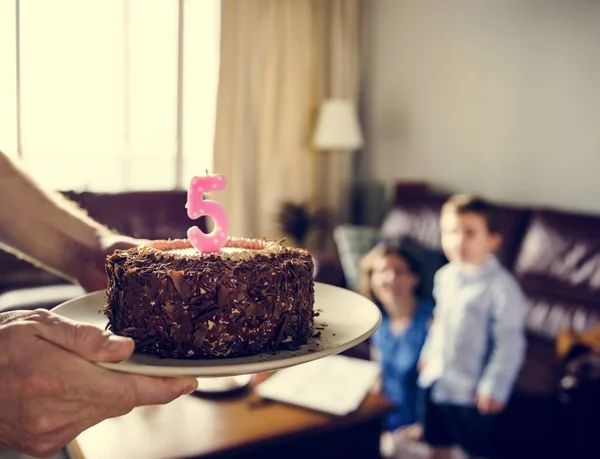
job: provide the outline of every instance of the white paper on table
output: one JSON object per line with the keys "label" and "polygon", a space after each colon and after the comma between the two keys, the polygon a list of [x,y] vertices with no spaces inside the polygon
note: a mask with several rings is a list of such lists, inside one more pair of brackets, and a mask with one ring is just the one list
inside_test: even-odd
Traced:
{"label": "white paper on table", "polygon": [[378,377],[380,372],[379,364],[375,362],[337,355],[333,355],[307,363],[279,371],[257,386],[256,391],[261,397],[308,408],[337,415],[345,415],[356,410],[360,405]]}

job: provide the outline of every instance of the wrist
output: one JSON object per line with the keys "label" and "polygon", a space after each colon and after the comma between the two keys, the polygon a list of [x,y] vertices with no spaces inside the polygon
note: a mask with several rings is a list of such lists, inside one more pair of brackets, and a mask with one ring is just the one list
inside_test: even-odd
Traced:
{"label": "wrist", "polygon": [[131,248],[147,242],[146,240],[129,237],[108,231],[102,231],[97,234],[97,239],[92,251],[87,252],[84,256],[80,256],[72,261],[72,266],[76,269],[74,277],[77,283],[83,287],[87,292],[101,290],[106,288],[108,281],[105,268],[107,256],[111,255],[117,250],[123,250]]}
{"label": "wrist", "polygon": [[85,241],[79,240],[75,240],[65,248],[67,257],[67,261],[63,270],[74,282],[85,287],[85,284],[93,273],[97,273],[98,267],[104,264],[106,256],[106,240],[115,234],[106,228],[99,227],[91,229]]}

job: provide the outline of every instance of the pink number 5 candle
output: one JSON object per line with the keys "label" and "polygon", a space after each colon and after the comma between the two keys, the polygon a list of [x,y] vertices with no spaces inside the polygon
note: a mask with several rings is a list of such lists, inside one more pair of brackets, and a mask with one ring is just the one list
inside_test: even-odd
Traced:
{"label": "pink number 5 candle", "polygon": [[226,183],[226,179],[222,175],[214,174],[209,175],[207,170],[205,177],[197,176],[192,178],[188,193],[188,197],[186,206],[189,219],[196,219],[205,216],[213,217],[214,223],[214,230],[207,235],[196,226],[189,228],[187,234],[189,240],[191,245],[202,252],[212,252],[220,250],[226,244],[229,233],[228,219],[225,210],[218,202],[210,200],[204,200],[204,194],[225,189]]}

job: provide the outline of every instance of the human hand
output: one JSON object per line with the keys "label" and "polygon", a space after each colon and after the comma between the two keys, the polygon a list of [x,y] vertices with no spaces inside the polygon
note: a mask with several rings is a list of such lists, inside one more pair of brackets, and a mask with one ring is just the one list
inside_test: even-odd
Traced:
{"label": "human hand", "polygon": [[92,361],[115,362],[125,359],[133,352],[134,344],[131,339],[117,336],[92,326],[68,320],[46,310],[34,310],[0,314],[0,421],[0,443],[14,449],[38,456],[50,456],[86,429],[105,419],[125,414],[137,406],[168,403],[181,395],[192,392],[197,386],[196,378],[155,378],[110,371],[95,365]]}
{"label": "human hand", "polygon": [[422,440],[423,434],[423,425],[416,423],[402,427],[398,429],[394,432],[396,436],[400,441],[407,442],[418,442]]}
{"label": "human hand", "polygon": [[115,250],[123,250],[138,246],[148,242],[147,240],[134,238],[110,233],[99,237],[97,250],[93,254],[91,260],[81,260],[81,265],[76,267],[76,271],[75,276],[79,284],[88,292],[106,289],[108,280],[105,268],[106,261],[106,257],[114,253]]}
{"label": "human hand", "polygon": [[505,405],[501,402],[489,396],[481,394],[477,394],[475,401],[478,411],[482,414],[495,414],[500,412],[504,409]]}
{"label": "human hand", "polygon": [[370,393],[374,395],[378,395],[381,394],[382,390],[382,382],[381,378],[377,378],[370,390]]}

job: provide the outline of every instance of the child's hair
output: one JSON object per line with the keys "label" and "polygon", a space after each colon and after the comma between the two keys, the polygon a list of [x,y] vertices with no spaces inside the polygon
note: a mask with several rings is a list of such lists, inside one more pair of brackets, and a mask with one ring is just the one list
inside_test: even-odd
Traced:
{"label": "child's hair", "polygon": [[408,252],[401,248],[398,244],[390,242],[382,242],[377,245],[367,254],[361,259],[360,268],[359,293],[370,299],[378,305],[383,310],[379,301],[373,294],[371,286],[371,280],[374,264],[377,259],[387,256],[396,256],[404,260],[410,272],[415,275],[419,276],[419,267],[417,261]]}
{"label": "child's hair", "polygon": [[481,216],[485,221],[487,228],[490,233],[497,234],[500,232],[499,223],[494,207],[489,203],[480,197],[466,194],[456,194],[449,198],[442,207],[442,214],[447,212],[461,215],[471,213]]}

